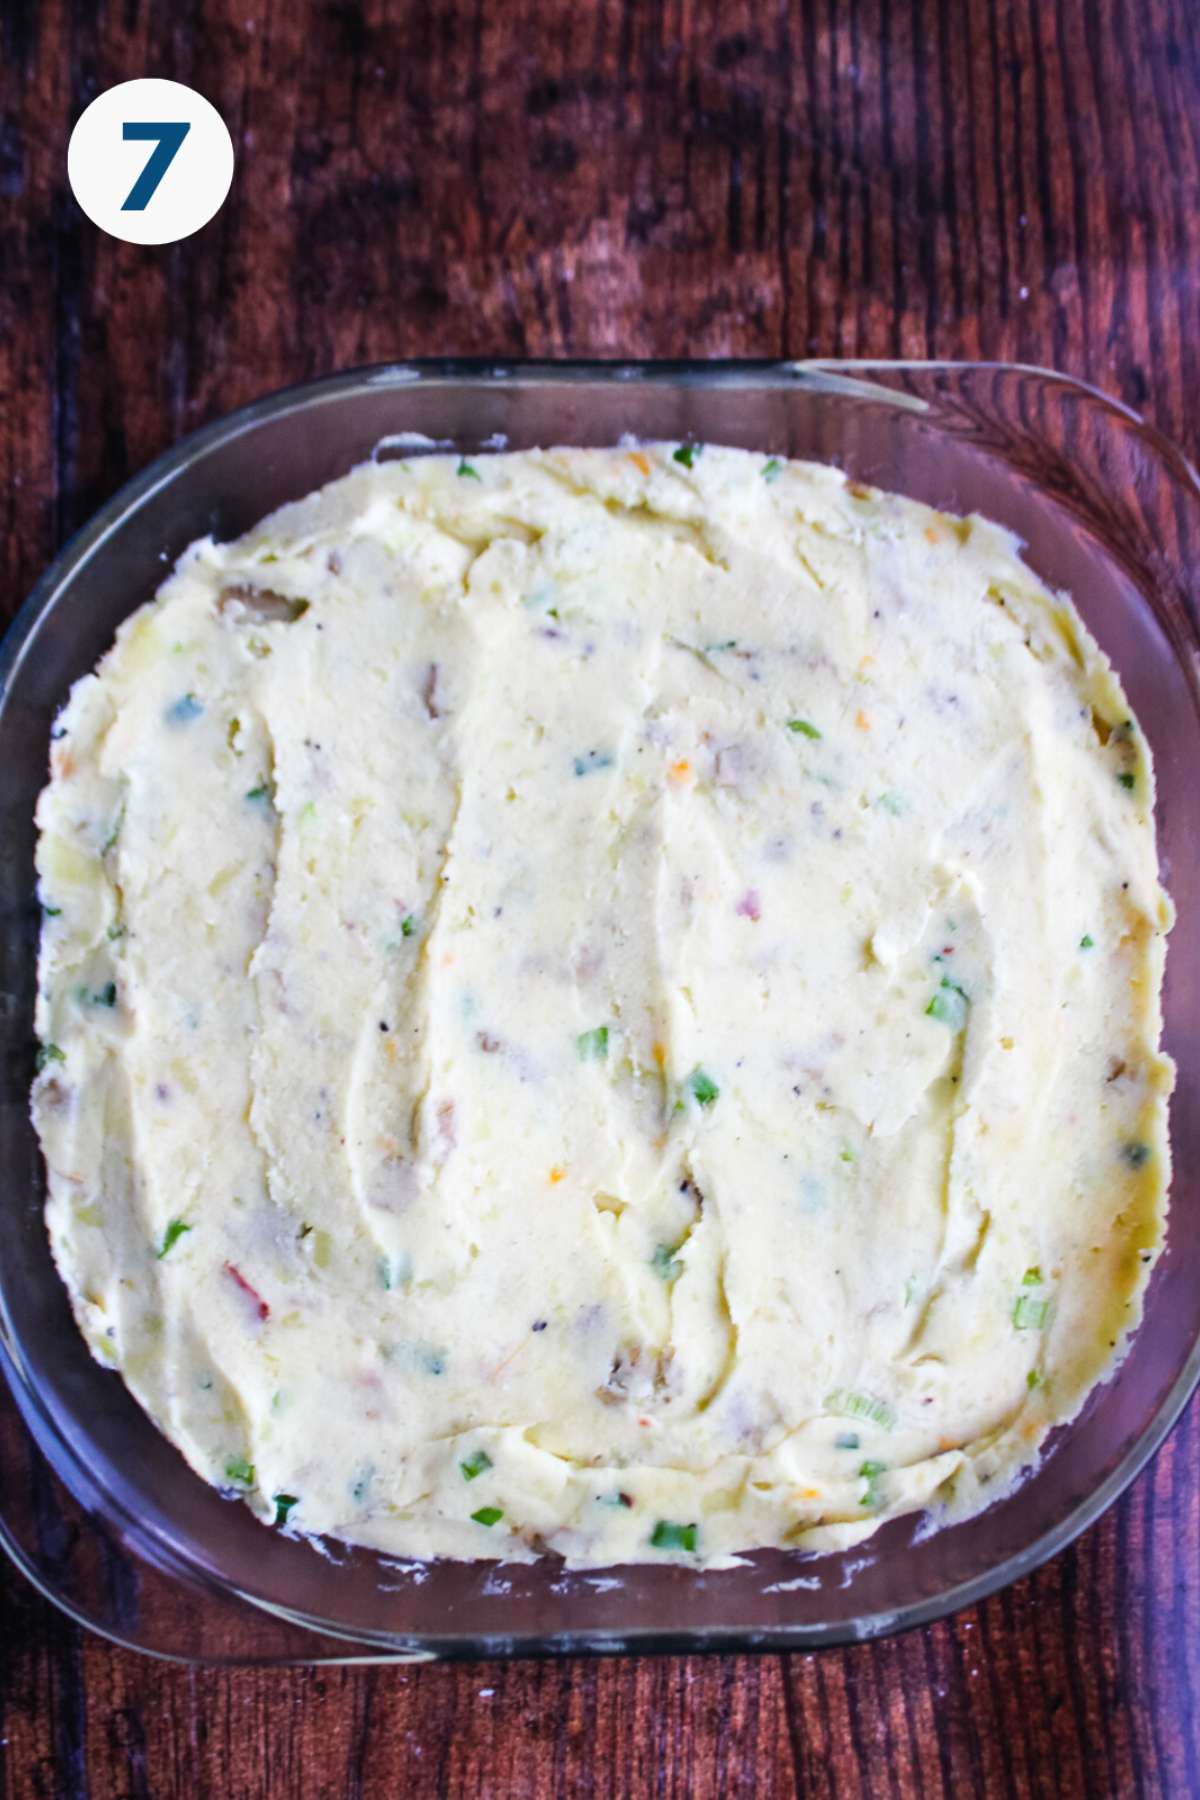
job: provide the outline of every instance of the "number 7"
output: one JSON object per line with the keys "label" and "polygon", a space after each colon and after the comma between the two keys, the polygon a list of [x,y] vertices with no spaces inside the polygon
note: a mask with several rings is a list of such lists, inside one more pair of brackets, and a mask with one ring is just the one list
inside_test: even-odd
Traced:
{"label": "number 7", "polygon": [[155,193],[190,129],[189,122],[124,122],[122,130],[123,140],[153,141],[156,145],[122,205],[121,211],[140,211],[145,209]]}

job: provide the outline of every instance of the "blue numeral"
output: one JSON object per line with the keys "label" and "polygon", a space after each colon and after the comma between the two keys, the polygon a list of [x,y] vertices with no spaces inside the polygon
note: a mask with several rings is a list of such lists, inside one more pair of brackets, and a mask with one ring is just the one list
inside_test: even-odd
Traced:
{"label": "blue numeral", "polygon": [[186,122],[125,122],[122,130],[123,140],[154,141],[155,147],[123,204],[121,211],[140,211],[145,209],[156,191],[189,131],[191,125]]}

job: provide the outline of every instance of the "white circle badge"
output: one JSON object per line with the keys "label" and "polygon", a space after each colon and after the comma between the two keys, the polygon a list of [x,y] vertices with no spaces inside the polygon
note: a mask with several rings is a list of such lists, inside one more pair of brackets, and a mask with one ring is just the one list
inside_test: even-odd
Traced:
{"label": "white circle badge", "polygon": [[223,119],[206,98],[188,86],[166,79],[144,78],[121,83],[100,94],[79,117],[68,146],[68,178],[76,201],[95,225],[114,237],[140,244],[166,244],[193,234],[214,216],[228,193],[234,169],[234,147]]}

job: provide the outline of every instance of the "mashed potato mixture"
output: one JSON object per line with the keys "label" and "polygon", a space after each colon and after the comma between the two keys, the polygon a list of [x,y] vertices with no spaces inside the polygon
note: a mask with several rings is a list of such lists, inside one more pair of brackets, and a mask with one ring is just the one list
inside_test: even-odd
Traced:
{"label": "mashed potato mixture", "polygon": [[716,447],[426,457],[362,467],[229,544],[195,543],[59,715],[38,820],[42,937],[34,1114],[49,1168],[48,1230],[83,1333],[198,1472],[274,1525],[415,1556],[720,1563],[758,1546],[841,1549],[916,1508],[963,1517],[1005,1491],[1121,1354],[1162,1237],[1169,1166],[1159,996],[1169,904],[1157,881],[1151,760],[1116,677],[1067,599],[1039,583],[1004,530],[850,483],[834,469]]}

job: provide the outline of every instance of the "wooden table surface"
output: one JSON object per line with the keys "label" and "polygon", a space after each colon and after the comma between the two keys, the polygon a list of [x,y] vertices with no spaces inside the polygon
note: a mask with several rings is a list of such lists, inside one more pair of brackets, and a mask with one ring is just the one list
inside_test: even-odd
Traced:
{"label": "wooden table surface", "polygon": [[[1145,411],[1195,457],[1200,451],[1200,11],[1192,0],[708,0],[427,0],[180,0],[4,1],[0,130],[0,604],[11,612],[59,544],[122,480],[188,429],[286,381],[371,360],[439,353],[550,356],[897,356],[1025,359],[1083,375]],[[837,1654],[204,1673],[119,1652],[68,1624],[7,1569],[0,1575],[0,1777],[4,1796],[628,1795],[1199,1794],[1200,1406],[1194,1405],[1150,1470],[1076,1546],[1031,1578],[941,1625]],[[68,129],[97,90],[148,73],[196,85],[227,119],[240,159],[227,205],[201,234],[163,250],[106,239],[81,216],[64,183]]]}

